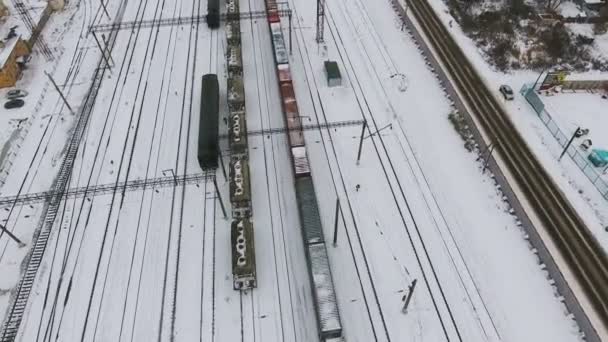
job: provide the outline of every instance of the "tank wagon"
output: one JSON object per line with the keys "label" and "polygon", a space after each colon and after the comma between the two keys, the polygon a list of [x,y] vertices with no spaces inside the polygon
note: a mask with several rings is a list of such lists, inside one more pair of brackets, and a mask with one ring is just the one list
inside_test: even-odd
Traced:
{"label": "tank wagon", "polygon": [[213,74],[207,74],[202,77],[201,103],[199,128],[198,151],[198,160],[200,165],[203,170],[216,169],[218,165],[218,160],[219,148],[218,144],[219,114],[219,88],[217,75]]}
{"label": "tank wagon", "polygon": [[219,0],[208,0],[207,16],[206,18],[207,24],[210,29],[214,29],[219,27],[220,25],[220,17]]}
{"label": "tank wagon", "polygon": [[227,95],[229,114],[228,120],[230,157],[229,168],[229,189],[233,220],[231,226],[231,240],[233,289],[242,291],[257,287],[255,256],[254,231],[253,227],[248,152],[247,126],[245,102],[245,93],[243,81],[243,69],[241,43],[240,24],[238,20],[239,12],[239,0],[227,0],[227,20],[226,25],[227,47],[226,61],[228,66]]}
{"label": "tank wagon", "polygon": [[291,155],[292,167],[295,178],[296,195],[304,243],[311,286],[319,331],[319,338],[325,342],[336,342],[343,341],[341,320],[332,277],[318,208],[318,204],[313,182],[302,129],[302,125],[289,66],[289,57],[283,36],[276,0],[265,0],[268,20],[274,52],[274,57],[285,123],[288,129],[288,141]]}

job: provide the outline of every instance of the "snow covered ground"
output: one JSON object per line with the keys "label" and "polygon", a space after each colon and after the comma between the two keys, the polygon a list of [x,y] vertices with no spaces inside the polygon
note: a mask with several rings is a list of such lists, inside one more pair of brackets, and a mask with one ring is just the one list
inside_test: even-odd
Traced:
{"label": "snow covered ground", "polygon": [[[562,131],[568,134],[575,131],[577,127],[585,128],[589,129],[589,134],[584,138],[590,138],[593,142],[593,148],[608,149],[608,137],[603,130],[603,127],[608,127],[608,115],[604,112],[604,108],[608,103],[607,99],[602,98],[602,93],[589,93],[585,92],[573,93],[568,93],[564,92],[549,96],[541,95],[540,97],[545,105],[545,109],[549,112]],[[585,104],[582,107],[581,103]]]}
{"label": "snow covered ground", "polygon": [[[61,340],[168,340],[170,335],[182,340],[271,340],[310,340],[316,333],[300,233],[297,229],[297,213],[284,137],[251,138],[256,235],[258,265],[274,265],[258,269],[259,290],[241,294],[232,290],[229,238],[229,221],[223,219],[213,191],[213,183],[130,192],[119,189],[110,195],[69,200],[63,206],[35,285],[21,328],[20,341],[48,340],[52,337]],[[203,73],[218,72],[224,89],[224,34],[222,30],[210,32],[202,22],[199,26],[167,26],[151,29],[124,30],[119,33],[112,53],[116,64],[100,89],[87,131],[79,152],[70,187],[77,187],[162,176],[163,171],[171,169],[178,175],[200,172],[196,157],[200,78]],[[245,78],[251,129],[275,127],[282,117],[266,22],[243,24],[243,44],[247,46]],[[198,15],[207,7],[204,2],[161,1],[152,2],[127,2],[123,21]],[[50,152],[35,155],[37,170],[49,170],[48,174],[10,173],[15,180],[29,184],[22,192],[47,190],[54,176],[52,166],[58,160],[67,136],[56,134],[43,144]],[[22,206],[5,213],[11,230],[27,243],[41,207]],[[3,273],[14,275],[3,279],[2,288],[8,290],[17,284],[20,261],[28,248],[19,249],[5,238],[1,241],[6,252],[0,262]],[[89,76],[99,55],[86,59],[76,74]],[[10,179],[4,192],[17,193],[19,183]],[[226,202],[228,185],[219,174],[220,186]],[[3,291],[1,308],[4,315],[9,294]],[[109,12],[115,12],[121,2],[108,2]],[[85,12],[79,11],[76,17],[82,19]],[[19,169],[28,170],[27,165],[17,165]]]}
{"label": "snow covered ground", "polygon": [[[346,341],[444,341],[576,341],[578,328],[565,311],[490,178],[483,174],[446,118],[451,106],[411,40],[402,32],[389,3],[372,4],[354,0],[327,3],[326,44],[318,47],[314,40],[315,10],[304,0],[290,0],[294,15],[292,70],[301,114],[319,123],[366,118],[369,124],[360,165],[355,165],[360,126],[305,132],[327,241],[332,239],[335,200],[340,197],[342,208],[337,247],[328,247]],[[235,341],[316,341],[316,328],[285,135],[275,134],[249,138],[258,283],[258,289],[244,293],[232,291],[228,221],[223,218],[211,181],[188,186],[129,191],[118,187],[113,194],[69,199],[62,205],[21,326],[19,341],[124,341],[174,340]],[[210,31],[202,24],[120,30],[112,54],[115,64],[103,81],[74,168],[70,188],[160,177],[168,169],[179,175],[201,172],[195,159],[201,74],[212,72],[220,75],[220,89],[225,89],[224,30]],[[41,107],[63,115],[38,115],[25,139],[2,190],[2,195],[47,191],[56,175],[73,119],[56,94],[49,92]],[[260,20],[241,22],[248,123],[249,130],[283,127],[283,122],[267,22]],[[65,10],[81,33],[65,37],[66,58],[59,61],[55,78],[64,80],[68,100],[77,111],[101,57],[85,28],[94,23],[108,23],[95,0],[84,0]],[[107,11],[115,14],[125,3],[123,21],[201,15],[207,10],[205,1],[162,0],[144,1],[110,0]],[[0,316],[5,314],[11,289],[18,283],[20,264],[29,247],[19,248],[3,234],[0,239]],[[22,205],[0,212],[6,226],[29,245],[43,205]],[[321,61],[337,60],[343,75],[343,87],[327,88]],[[407,314],[401,313],[403,292],[414,278],[419,281]],[[241,12],[265,9],[262,0],[240,2]],[[218,169],[218,182],[226,206],[228,184]]]}
{"label": "snow covered ground", "polygon": [[[539,77],[539,73],[531,71],[520,71],[507,74],[496,71],[486,63],[473,41],[466,37],[458,25],[453,25],[450,31],[463,50],[468,52],[468,58],[480,73],[490,89],[496,89],[496,95],[502,102],[512,117],[515,124],[539,159],[550,173],[585,221],[587,225],[602,243],[604,247],[608,249],[608,235],[604,227],[608,226],[608,203],[595,188],[570,158],[564,157],[561,162],[557,161],[562,149],[523,97],[516,92],[515,101],[505,102],[498,92],[498,87],[502,84],[509,84],[517,92],[524,83],[532,83]],[[577,108],[577,114],[581,121],[589,124],[589,129],[593,126],[599,127],[597,123],[591,125],[596,117],[602,113],[596,110],[604,100],[600,98],[598,94],[593,95],[581,92],[574,94],[562,94],[553,98],[542,97],[543,100],[548,100],[548,112],[557,119],[563,116],[561,129],[565,132],[572,132],[576,127],[572,128],[572,121],[564,117],[572,115],[568,108]],[[442,20],[446,24],[453,19],[448,13],[446,5],[440,0],[430,2]],[[606,79],[606,74],[597,72],[590,72],[582,74],[573,74],[567,78],[572,79],[587,79],[591,80]],[[600,43],[606,35],[598,37],[598,49],[602,49],[603,54],[608,56],[608,49],[604,49]],[[590,25],[571,24],[588,31],[592,29]],[[563,104],[565,108],[556,108]],[[598,143],[604,138],[599,138]]]}
{"label": "snow covered ground", "polygon": [[[298,18],[292,62],[300,111],[321,122],[366,118],[371,126],[371,132],[382,131],[365,140],[361,165],[355,163],[360,128],[334,129],[306,133],[307,142],[317,189],[327,239],[332,237],[335,198],[340,197],[345,223],[340,229],[338,246],[329,250],[347,340],[359,341],[400,339],[425,340],[461,339],[466,341],[483,340],[577,340],[577,329],[555,297],[516,225],[487,176],[482,176],[474,156],[467,152],[446,117],[451,109],[432,73],[426,67],[414,44],[399,30],[400,26],[388,4],[371,4],[355,0],[327,3],[326,45],[317,46],[314,41],[314,12],[308,11],[305,3],[295,0],[290,2]],[[337,60],[342,70],[343,88],[327,88],[322,66],[322,60]],[[401,313],[401,297],[412,279],[418,279],[418,287],[408,314]],[[401,93],[402,78],[399,74],[405,75],[407,90]]]}

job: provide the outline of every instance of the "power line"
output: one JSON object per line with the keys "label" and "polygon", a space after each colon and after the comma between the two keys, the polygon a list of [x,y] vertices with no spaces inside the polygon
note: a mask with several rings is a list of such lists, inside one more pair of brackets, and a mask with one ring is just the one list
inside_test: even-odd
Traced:
{"label": "power line", "polygon": [[[290,129],[285,127],[256,130],[251,130],[247,132],[248,137],[249,136],[265,135],[287,133],[293,131],[304,131],[311,130],[332,128],[354,126],[364,125],[364,120],[349,120],[347,121],[341,121],[318,124],[304,124],[299,127]],[[221,134],[219,137],[223,139],[228,138],[228,134]]]}
{"label": "power line", "polygon": [[56,195],[61,195],[62,199],[74,198],[84,196],[94,196],[106,194],[121,190],[128,191],[143,190],[149,188],[155,188],[173,186],[184,186],[190,184],[195,184],[208,181],[213,179],[214,175],[210,174],[197,173],[177,177],[173,175],[172,176],[162,177],[151,179],[141,179],[123,182],[107,184],[85,187],[71,188],[62,193],[57,193],[54,191],[50,191],[3,197],[0,198],[0,207],[5,207],[11,205],[22,205],[43,202],[51,199]]}
{"label": "power line", "polygon": [[[171,18],[143,20],[122,22],[110,24],[105,24],[93,25],[89,27],[89,32],[98,32],[124,30],[139,28],[145,28],[167,26],[189,25],[208,21],[205,13],[204,15]],[[267,17],[267,11],[252,11],[250,12],[241,12],[234,14],[222,13],[219,20],[226,21],[251,20],[265,18]],[[279,17],[288,17],[292,15],[292,11],[288,8],[279,8],[277,10]]]}

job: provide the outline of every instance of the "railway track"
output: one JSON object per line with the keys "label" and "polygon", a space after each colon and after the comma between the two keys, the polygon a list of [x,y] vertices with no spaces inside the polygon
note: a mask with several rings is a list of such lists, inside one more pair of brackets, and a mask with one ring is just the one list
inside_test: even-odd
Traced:
{"label": "railway track", "polygon": [[608,289],[605,285],[608,281],[608,257],[587,227],[547,172],[534,155],[506,113],[501,107],[442,23],[430,5],[426,0],[408,0],[408,4],[410,9],[456,87],[471,110],[471,114],[479,123],[491,141],[498,146],[498,152],[536,214],[545,226],[549,234],[581,285],[593,306],[604,328],[608,327]]}
{"label": "railway track", "polygon": [[[38,235],[33,237],[32,246],[24,272],[18,285],[16,294],[10,304],[10,309],[0,332],[0,342],[11,342],[16,339],[32,288],[47,245],[48,240],[58,214],[63,198],[60,194],[64,192],[68,185],[72,175],[72,170],[80,144],[82,139],[106,70],[103,58],[100,59],[88,93],[84,100],[80,114],[76,121],[74,130],[67,144],[64,157],[60,167],[58,175],[53,184],[52,189],[55,194],[47,203],[43,209]],[[109,39],[109,46],[113,46],[117,35],[112,33]],[[124,6],[119,11],[116,20],[121,21]]]}

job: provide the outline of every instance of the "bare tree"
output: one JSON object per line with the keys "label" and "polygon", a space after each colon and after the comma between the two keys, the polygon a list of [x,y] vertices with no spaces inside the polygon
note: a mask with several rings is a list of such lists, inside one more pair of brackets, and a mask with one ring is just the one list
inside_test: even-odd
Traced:
{"label": "bare tree", "polygon": [[557,10],[561,4],[563,0],[546,0],[546,10],[549,11],[553,12]]}

